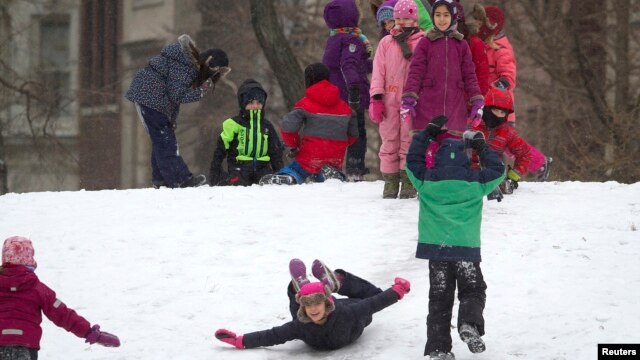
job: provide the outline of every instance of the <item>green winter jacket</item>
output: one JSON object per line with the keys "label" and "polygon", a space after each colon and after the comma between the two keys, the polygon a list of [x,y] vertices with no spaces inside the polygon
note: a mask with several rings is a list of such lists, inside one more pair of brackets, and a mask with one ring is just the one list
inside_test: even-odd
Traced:
{"label": "green winter jacket", "polygon": [[426,259],[440,261],[466,261],[481,262],[480,243],[480,231],[484,196],[490,193],[504,178],[505,168],[497,154],[487,147],[480,156],[483,170],[471,169],[469,160],[461,140],[447,139],[442,141],[435,155],[435,164],[432,169],[425,166],[425,156],[428,145],[432,140],[424,131],[415,136],[407,155],[407,174],[419,193],[420,207],[418,230],[419,238],[416,257]]}

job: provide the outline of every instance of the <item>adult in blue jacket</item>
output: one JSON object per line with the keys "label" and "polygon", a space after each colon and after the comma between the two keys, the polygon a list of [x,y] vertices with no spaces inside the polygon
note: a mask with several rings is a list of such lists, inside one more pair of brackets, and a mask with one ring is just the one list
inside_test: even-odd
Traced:
{"label": "adult in blue jacket", "polygon": [[[397,302],[410,290],[410,282],[398,277],[390,288],[384,291],[365,280],[338,268],[334,273],[318,260],[314,260],[313,273],[322,282],[310,282],[306,277],[306,269],[300,260],[294,258],[290,264],[292,279],[287,288],[291,314],[294,320],[267,330],[248,333],[240,336],[226,329],[218,329],[215,334],[216,338],[239,349],[244,349],[276,345],[297,339],[301,340],[316,350],[333,350],[341,348],[356,341],[362,334],[365,327],[371,323],[373,314]],[[333,298],[331,292],[335,292],[348,298]],[[296,272],[301,275],[294,274],[294,261],[301,265]]]}
{"label": "adult in blue jacket", "polygon": [[125,96],[129,100],[135,103],[139,115],[151,139],[152,145],[151,155],[152,181],[154,187],[166,186],[171,188],[201,186],[207,181],[204,175],[193,176],[179,153],[175,132],[180,104],[200,101],[204,95],[219,79],[227,74],[230,70],[226,53],[219,49],[210,49],[200,53],[189,35],[184,34],[179,37],[178,41],[163,48],[160,54],[151,58],[146,66],[137,72]]}

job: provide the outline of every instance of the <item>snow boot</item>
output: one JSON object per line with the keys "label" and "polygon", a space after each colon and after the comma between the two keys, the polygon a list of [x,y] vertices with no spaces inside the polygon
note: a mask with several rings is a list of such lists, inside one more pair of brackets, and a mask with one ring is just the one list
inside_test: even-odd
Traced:
{"label": "snow boot", "polygon": [[432,360],[455,360],[455,356],[452,352],[434,351],[429,354],[429,359]]}
{"label": "snow boot", "polygon": [[325,181],[331,179],[336,179],[346,183],[347,179],[347,176],[339,170],[331,166],[327,165],[326,165],[321,168],[320,172],[321,176]]}
{"label": "snow boot", "polygon": [[403,170],[400,173],[400,177],[401,187],[399,195],[399,199],[409,199],[417,197],[417,191],[409,179],[407,172]]}
{"label": "snow boot", "polygon": [[487,199],[490,200],[496,200],[499,202],[501,202],[504,196],[503,195],[501,191],[499,186],[498,185],[492,192],[487,195]]}
{"label": "snow boot", "polygon": [[326,266],[321,260],[315,259],[312,264],[312,273],[314,277],[321,281],[324,285],[330,289],[332,293],[337,293],[340,287],[340,283],[336,277],[333,271]]}
{"label": "snow boot", "polygon": [[299,292],[301,287],[311,282],[309,280],[307,277],[305,263],[299,259],[295,258],[290,260],[289,267],[290,274],[292,279],[292,283],[295,291]]}
{"label": "snow boot", "polygon": [[543,166],[538,170],[537,175],[537,180],[543,182],[548,180],[550,170],[550,166],[553,162],[553,158],[551,157],[545,157],[545,161]]}
{"label": "snow boot", "polygon": [[499,185],[499,188],[502,194],[505,195],[509,195],[513,194],[514,190],[517,189],[517,183],[515,183],[508,179],[504,179]]}
{"label": "snow boot", "polygon": [[165,180],[152,180],[152,184],[153,188],[158,189],[161,187],[165,187],[166,185],[164,181]]}
{"label": "snow boot", "polygon": [[396,199],[398,195],[400,188],[400,173],[394,173],[388,174],[382,173],[383,181],[384,179],[383,199]]}
{"label": "snow boot", "polygon": [[260,178],[259,185],[275,184],[278,185],[292,185],[296,184],[296,180],[293,176],[285,174],[267,174]]}
{"label": "snow boot", "polygon": [[187,180],[180,184],[180,188],[194,187],[198,187],[203,185],[206,184],[206,179],[205,175],[200,174],[200,175],[193,176]]}
{"label": "snow boot", "polygon": [[460,326],[459,335],[462,341],[466,343],[469,349],[473,353],[478,353],[485,352],[486,348],[485,344],[475,326],[470,324],[465,323]]}

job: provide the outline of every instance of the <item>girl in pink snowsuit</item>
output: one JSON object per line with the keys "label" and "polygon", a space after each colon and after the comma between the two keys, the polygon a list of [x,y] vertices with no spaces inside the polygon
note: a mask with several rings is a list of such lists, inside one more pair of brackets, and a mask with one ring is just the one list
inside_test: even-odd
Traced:
{"label": "girl in pink snowsuit", "polygon": [[118,337],[109,333],[100,331],[100,325],[91,326],[87,320],[68,307],[56,297],[56,293],[44,284],[40,282],[34,271],[37,265],[34,257],[34,250],[30,239],[18,236],[5,239],[2,250],[2,265],[0,272],[0,359],[7,360],[36,360],[40,346],[40,341],[42,334],[41,322],[43,313],[56,325],[63,328],[91,344],[97,343],[109,347],[118,347],[120,343]]}
{"label": "girl in pink snowsuit", "polygon": [[[383,198],[396,198],[400,193],[400,198],[410,198],[416,196],[416,191],[404,171],[406,155],[411,141],[411,123],[402,121],[400,115],[401,97],[405,80],[406,80],[413,52],[418,42],[425,36],[418,26],[418,9],[413,0],[399,0],[394,7],[394,17],[396,26],[390,31],[390,36],[386,36],[380,41],[374,58],[370,92],[371,98],[369,113],[371,120],[379,126],[379,131],[382,142],[379,150],[380,168],[385,184],[383,192]],[[402,182],[402,190],[399,189]]]}

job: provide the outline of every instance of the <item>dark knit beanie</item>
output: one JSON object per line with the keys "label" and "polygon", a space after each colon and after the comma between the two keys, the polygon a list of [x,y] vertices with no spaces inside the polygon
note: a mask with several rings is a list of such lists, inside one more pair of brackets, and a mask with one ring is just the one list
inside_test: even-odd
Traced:
{"label": "dark knit beanie", "polygon": [[203,63],[211,56],[212,58],[208,65],[210,67],[227,67],[229,63],[227,55],[223,50],[215,48],[211,48],[204,51],[200,54],[200,62]]}
{"label": "dark knit beanie", "polygon": [[263,105],[265,105],[266,99],[266,93],[262,88],[256,87],[252,87],[254,88],[249,89],[246,93],[242,94],[242,108],[246,107],[247,104],[253,100],[257,100],[259,102]]}
{"label": "dark knit beanie", "polygon": [[329,70],[324,64],[320,63],[315,63],[310,65],[305,68],[305,83],[306,89],[320,81],[329,79]]}

